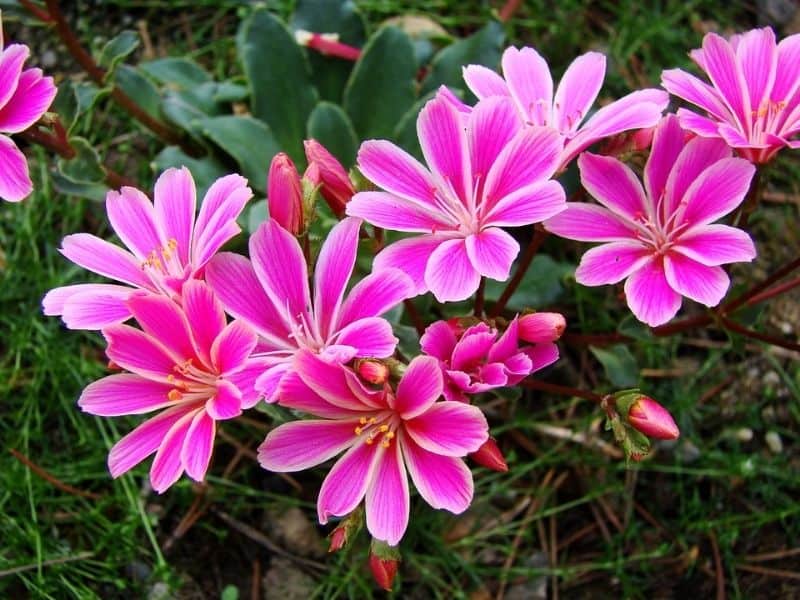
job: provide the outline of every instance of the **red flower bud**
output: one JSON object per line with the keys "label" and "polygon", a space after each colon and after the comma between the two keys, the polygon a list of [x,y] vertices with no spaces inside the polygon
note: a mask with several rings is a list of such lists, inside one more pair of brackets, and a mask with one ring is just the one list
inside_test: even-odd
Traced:
{"label": "red flower bud", "polygon": [[316,140],[311,139],[304,142],[305,153],[310,167],[306,172],[305,177],[315,184],[321,186],[320,193],[336,216],[340,218],[344,215],[346,204],[356,192],[347,172],[338,160]]}
{"label": "red flower bud", "polygon": [[363,380],[371,384],[377,385],[381,385],[387,381],[390,373],[389,368],[385,363],[375,360],[365,359],[356,362],[356,371]]}
{"label": "red flower bud", "polygon": [[391,591],[393,582],[397,572],[398,566],[398,560],[389,558],[380,558],[374,554],[370,554],[369,563],[373,576],[377,584],[386,591]]}
{"label": "red flower bud", "polygon": [[323,34],[301,30],[297,30],[295,37],[298,44],[316,50],[322,54],[336,57],[352,61],[357,61],[361,54],[361,50],[338,41],[338,34]]}
{"label": "red flower bud", "polygon": [[348,538],[347,526],[344,524],[337,527],[329,536],[330,542],[328,552],[330,553],[338,551],[346,545]]}
{"label": "red flower bud", "polygon": [[678,438],[680,434],[679,430],[674,420],[668,411],[656,401],[642,394],[631,404],[627,414],[627,421],[632,427],[648,437],[657,439],[670,440]]}
{"label": "red flower bud", "polygon": [[564,316],[558,313],[541,312],[524,315],[518,318],[518,335],[520,339],[530,343],[552,342],[560,338],[566,327],[566,322]]}
{"label": "red flower bud", "polygon": [[508,472],[508,467],[501,452],[494,439],[490,437],[478,450],[473,453],[469,454],[469,457],[478,464],[489,469],[500,472]]}
{"label": "red flower bud", "polygon": [[303,228],[302,188],[300,177],[294,164],[285,153],[279,153],[272,158],[268,178],[268,205],[270,217],[285,229],[295,235],[299,234]]}

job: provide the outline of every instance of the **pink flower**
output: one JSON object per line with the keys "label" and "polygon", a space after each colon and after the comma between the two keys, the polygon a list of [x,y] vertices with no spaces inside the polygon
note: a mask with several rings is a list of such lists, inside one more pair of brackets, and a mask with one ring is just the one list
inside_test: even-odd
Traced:
{"label": "pink flower", "polygon": [[731,37],[729,41],[712,32],[705,35],[702,48],[691,51],[691,58],[709,77],[711,85],[680,69],[667,70],[662,75],[662,85],[671,93],[702,109],[708,116],[703,116],[685,109],[679,109],[677,114],[683,127],[703,137],[721,138],[742,156],[755,163],[767,163],[783,147],[800,148],[800,140],[791,140],[800,130],[800,34],[789,36],[777,44],[773,30],[767,27]]}
{"label": "pink flower", "polygon": [[294,164],[286,154],[281,152],[275,155],[272,159],[268,176],[268,192],[267,196],[269,215],[285,229],[295,235],[299,234],[304,229],[303,200],[303,192],[300,177]]}
{"label": "pink flower", "polygon": [[638,319],[652,326],[663,324],[677,314],[683,295],[707,306],[717,306],[727,291],[730,279],[720,265],[752,260],[756,254],[752,240],[743,230],[713,222],[738,207],[747,193],[755,168],[745,160],[731,157],[731,150],[719,139],[695,138],[687,143],[677,118],[671,115],[664,118],[655,132],[651,154],[645,167],[644,189],[632,170],[613,158],[584,153],[578,160],[583,186],[602,206],[585,203],[568,203],[568,209],[545,223],[547,230],[571,239],[605,243],[585,253],[576,272],[577,282],[589,286],[614,284],[626,278],[625,291],[628,305]]}
{"label": "pink flower", "polygon": [[253,388],[254,378],[264,368],[260,362],[249,358],[256,343],[256,334],[241,322],[227,323],[221,306],[204,282],[188,281],[183,290],[183,308],[164,296],[146,295],[132,296],[128,302],[130,310],[143,330],[121,324],[111,325],[102,331],[109,345],[106,352],[110,360],[130,373],[113,374],[90,384],[83,392],[77,404],[86,412],[100,416],[134,415],[160,410],[159,414],[144,422],[114,445],[109,454],[108,465],[113,478],[120,476],[155,452],[155,457],[150,472],[151,485],[159,493],[163,492],[185,472],[193,479],[202,481],[209,465],[215,435],[216,421],[234,418],[256,403],[258,396]]}
{"label": "pink flower", "polygon": [[318,499],[318,517],[323,525],[332,516],[346,516],[365,498],[367,528],[372,536],[395,546],[405,533],[409,517],[409,493],[406,468],[420,495],[432,506],[459,514],[469,506],[473,493],[472,475],[460,457],[477,450],[488,438],[488,425],[479,408],[461,402],[437,401],[442,392],[442,375],[436,360],[430,357],[417,357],[410,363],[395,392],[388,388],[378,392],[368,391],[360,385],[354,373],[341,365],[333,365],[306,350],[297,354],[294,366],[300,375],[298,387],[281,393],[281,404],[300,409],[320,418],[287,423],[271,431],[259,449],[259,461],[264,468],[280,472],[300,471],[322,463],[345,451],[324,480]]}
{"label": "pink flower", "polygon": [[678,438],[680,434],[679,430],[672,416],[663,406],[651,398],[641,394],[629,407],[626,417],[629,424],[644,435],[657,439],[673,440]]}
{"label": "pink flower", "polygon": [[33,188],[25,156],[8,135],[24,131],[34,125],[45,113],[54,99],[57,91],[51,77],[44,77],[41,69],[31,69],[23,70],[23,65],[29,55],[29,47],[19,44],[13,44],[3,49],[3,37],[0,29],[0,199],[12,202],[21,201],[30,194]]}
{"label": "pink flower", "polygon": [[562,149],[559,159],[559,169],[563,169],[578,154],[596,141],[628,130],[650,127],[657,123],[669,100],[667,93],[657,89],[645,89],[634,92],[600,109],[581,126],[598,95],[604,79],[606,67],[605,55],[595,52],[589,52],[576,58],[566,70],[554,94],[551,74],[546,61],[535,49],[528,47],[520,48],[508,47],[502,57],[503,77],[483,66],[471,65],[464,68],[464,80],[475,95],[480,99],[496,96],[510,97],[525,124],[532,126],[548,126],[557,129],[562,137]]}
{"label": "pink flower", "polygon": [[344,214],[346,205],[356,192],[347,172],[341,164],[324,146],[314,139],[304,141],[305,152],[309,165],[305,175],[314,185],[320,185],[320,193],[326,201],[335,215],[341,218]]}
{"label": "pink flower", "polygon": [[273,220],[266,221],[250,238],[250,259],[231,253],[221,253],[212,260],[206,271],[207,280],[229,313],[251,325],[261,337],[259,349],[272,364],[257,384],[269,402],[277,400],[278,386],[285,373],[290,372],[291,359],[300,348],[322,353],[329,361],[346,362],[356,357],[387,357],[393,354],[397,341],[388,322],[380,316],[414,293],[412,283],[402,272],[393,269],[371,274],[363,279],[345,296],[345,290],[355,265],[361,220],[347,217],[333,228],[322,246],[315,268],[313,302],[309,286],[307,265],[298,241]]}
{"label": "pink flower", "polygon": [[443,395],[448,400],[469,402],[469,396],[496,388],[514,385],[532,373],[554,363],[559,357],[557,346],[551,342],[540,343],[530,346],[519,348],[519,320],[515,317],[502,335],[485,323],[481,322],[468,328],[460,336],[447,321],[437,321],[428,327],[420,341],[423,352],[438,359],[444,376]]}
{"label": "pink flower", "polygon": [[413,279],[418,294],[431,290],[440,302],[466,299],[477,290],[481,276],[503,281],[508,278],[510,267],[519,250],[519,244],[500,227],[529,225],[556,214],[565,207],[564,191],[558,183],[550,180],[556,168],[561,142],[557,132],[549,128],[535,127],[522,129],[511,101],[505,98],[493,98],[480,102],[462,124],[460,113],[444,96],[438,96],[423,108],[417,122],[420,143],[430,171],[403,150],[383,139],[363,142],[358,155],[358,166],[362,173],[385,191],[357,193],[347,205],[347,214],[361,217],[378,227],[424,234],[391,244],[376,257],[375,268],[399,267]]}
{"label": "pink flower", "polygon": [[195,222],[196,190],[191,174],[186,168],[166,170],[155,183],[154,204],[140,191],[131,187],[109,192],[106,199],[106,209],[111,226],[129,250],[125,250],[91,234],[73,234],[63,239],[61,251],[69,260],[90,271],[121,282],[126,285],[106,284],[80,284],[56,288],[47,293],[42,302],[45,315],[60,315],[68,327],[74,329],[100,329],[110,324],[126,321],[131,314],[126,301],[139,290],[175,298],[180,297],[184,283],[191,279],[202,278],[205,265],[223,244],[241,231],[235,220],[252,194],[245,179],[237,175],[231,175],[218,179],[207,192]]}

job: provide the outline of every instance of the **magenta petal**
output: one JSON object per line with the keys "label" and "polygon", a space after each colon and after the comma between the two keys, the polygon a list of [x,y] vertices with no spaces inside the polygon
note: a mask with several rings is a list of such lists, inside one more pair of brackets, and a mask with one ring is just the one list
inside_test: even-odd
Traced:
{"label": "magenta petal", "polygon": [[196,221],[192,243],[191,257],[193,268],[198,269],[207,263],[223,244],[240,232],[241,228],[237,225],[236,220],[247,202],[253,196],[252,191],[247,185],[247,180],[239,175],[228,175],[217,180],[213,183],[205,195]]}
{"label": "magenta petal", "polygon": [[[304,383],[326,401],[334,405],[352,411],[358,411],[369,410],[371,407],[365,405],[357,398],[348,384],[344,373],[345,367],[337,364],[328,363],[309,351],[301,350],[294,358],[294,368]],[[281,390],[281,398],[285,391]]]}
{"label": "magenta petal", "polygon": [[0,131],[8,133],[19,133],[29,128],[37,122],[47,110],[55,97],[57,90],[51,77],[42,77],[41,69],[30,69],[22,72],[13,97],[0,110]]}
{"label": "magenta petal", "polygon": [[17,202],[22,200],[32,192],[33,186],[29,175],[26,157],[9,137],[0,134],[0,163],[3,167],[0,171],[0,199],[12,202]]}
{"label": "magenta petal", "polygon": [[340,345],[350,346],[356,349],[356,357],[370,357],[385,358],[392,355],[399,340],[394,336],[391,325],[388,321],[379,317],[367,317],[353,322],[342,328],[335,336],[333,343]]}
{"label": "magenta petal", "polygon": [[586,203],[568,202],[565,210],[550,218],[543,224],[548,231],[566,238],[581,241],[600,242],[629,240],[636,237],[635,227],[632,223],[625,221],[619,216],[604,207]]}
{"label": "magenta petal", "polygon": [[643,218],[648,214],[647,202],[644,191],[639,180],[630,168],[615,158],[597,155],[585,152],[578,159],[581,181],[588,193],[613,212],[634,222]]}
{"label": "magenta petal", "polygon": [[164,380],[174,373],[175,361],[163,346],[150,336],[142,331],[127,325],[113,325],[106,328],[102,332],[108,344],[106,351],[108,358],[121,367],[145,377],[157,380]]}
{"label": "magenta petal", "polygon": [[249,409],[256,405],[263,397],[256,388],[256,382],[259,376],[264,372],[267,367],[267,360],[262,357],[252,357],[246,361],[242,368],[233,373],[227,375],[226,378],[229,381],[241,391],[241,409]]}
{"label": "magenta petal", "polygon": [[278,401],[281,406],[301,411],[317,417],[328,419],[346,419],[352,417],[355,409],[348,407],[344,408],[330,402],[308,386],[296,372],[290,371],[280,381],[278,391]]}
{"label": "magenta petal", "polygon": [[127,303],[131,312],[144,331],[154,339],[158,340],[168,351],[177,365],[195,357],[195,349],[191,334],[190,327],[185,315],[178,305],[173,301],[163,296],[149,295],[132,296]]}
{"label": "magenta petal", "polygon": [[316,466],[336,456],[358,440],[354,431],[358,424],[357,418],[348,420],[314,420],[296,421],[284,424],[270,431],[258,449],[258,461],[263,468],[276,472],[296,472]]}
{"label": "magenta petal", "polygon": [[468,65],[463,68],[463,77],[465,82],[471,91],[481,100],[493,96],[509,96],[509,91],[504,79],[494,71],[486,67],[479,65]]}
{"label": "magenta petal", "polygon": [[154,208],[156,217],[167,240],[175,240],[177,246],[176,250],[183,266],[189,262],[189,257],[196,204],[196,193],[195,184],[190,172],[185,166],[180,169],[169,169],[159,176],[155,184],[154,195]]}
{"label": "magenta petal", "polygon": [[497,335],[496,331],[490,328],[484,323],[480,323],[467,329],[455,346],[450,363],[451,368],[458,370],[465,371],[471,370],[475,365],[484,360],[494,344]]}
{"label": "magenta petal", "polygon": [[542,126],[550,124],[551,120],[551,107],[553,96],[553,83],[549,68],[545,60],[533,48],[527,47],[520,49],[509,47],[504,52],[502,58],[502,67],[505,80],[511,95],[521,113],[531,125]]}
{"label": "magenta petal", "polygon": [[74,284],[76,285],[62,286],[49,290],[42,300],[43,313],[48,316],[59,316],[63,313],[67,300],[73,296],[85,293],[90,296],[93,292],[100,296],[107,295],[116,295],[126,300],[129,295],[135,291],[129,287],[111,284]]}
{"label": "magenta petal", "polygon": [[415,287],[409,277],[399,269],[386,268],[369,275],[359,281],[349,292],[342,306],[337,326],[343,326],[365,317],[379,316],[394,308],[405,299],[414,295]]}
{"label": "magenta petal", "polygon": [[763,100],[768,99],[767,95],[771,91],[776,74],[777,60],[777,53],[775,33],[769,26],[764,28],[751,30],[742,35],[736,48],[736,54],[749,95],[750,104],[753,109],[761,106]]}
{"label": "magenta petal", "polygon": [[702,50],[703,62],[702,66],[715,86],[719,91],[722,98],[729,107],[743,129],[747,130],[751,119],[749,112],[751,108],[745,81],[733,51],[729,43],[719,35],[711,33],[704,37]]}
{"label": "magenta petal", "polygon": [[154,208],[145,194],[133,187],[123,187],[119,192],[109,191],[106,197],[106,209],[109,220],[113,228],[122,241],[134,254],[140,261],[144,260],[153,252],[158,253],[166,244],[155,218]]}
{"label": "magenta petal", "polygon": [[184,465],[181,457],[186,436],[197,411],[192,411],[180,418],[170,429],[165,436],[156,453],[150,472],[150,481],[153,488],[157,493],[162,493],[179,479],[184,470]]}
{"label": "magenta petal", "polygon": [[578,283],[588,286],[594,286],[618,283],[643,266],[652,254],[652,250],[650,250],[642,244],[633,241],[607,243],[589,250],[583,256],[575,274]]}
{"label": "magenta petal", "polygon": [[295,238],[275,221],[271,219],[261,225],[250,238],[250,255],[255,273],[271,300],[278,310],[293,319],[303,315],[309,322],[310,295],[306,262],[299,244]]}
{"label": "magenta petal", "polygon": [[467,254],[474,268],[482,275],[498,281],[505,281],[509,277],[511,265],[519,252],[519,244],[514,238],[500,228],[492,227],[473,235],[468,236],[465,241]]}
{"label": "magenta petal", "polygon": [[522,125],[517,112],[510,99],[501,97],[491,97],[478,103],[471,112],[467,127],[469,147],[470,151],[472,176],[484,179],[503,149],[514,137]]}
{"label": "magenta petal", "polygon": [[186,434],[181,453],[181,460],[189,477],[199,482],[203,481],[207,472],[213,450],[216,428],[215,420],[204,411],[199,411],[195,416]]}
{"label": "magenta petal", "polygon": [[425,501],[435,509],[444,509],[456,514],[464,512],[470,505],[473,495],[473,481],[471,472],[462,459],[429,452],[415,443],[409,436],[403,436],[402,444],[405,461],[408,471],[417,490]]}
{"label": "magenta petal", "polygon": [[380,444],[369,444],[359,442],[337,461],[324,480],[319,493],[318,502],[318,517],[321,524],[327,523],[330,516],[344,516],[352,512],[364,497],[368,484],[374,476],[381,453],[377,451],[381,446]]}
{"label": "magenta petal", "polygon": [[62,242],[61,253],[71,261],[92,272],[145,289],[153,288],[149,278],[144,274],[141,263],[129,252],[96,236],[84,233],[65,236]]}
{"label": "magenta petal", "polygon": [[549,366],[557,361],[559,357],[558,346],[554,343],[540,343],[526,349],[526,354],[531,361],[529,369],[529,373],[535,372]]}
{"label": "magenta petal", "polygon": [[464,239],[453,239],[441,243],[432,253],[425,270],[425,284],[433,293],[439,302],[456,301],[464,300],[470,296],[477,290],[480,279],[480,275],[469,259]]}
{"label": "magenta petal", "polygon": [[657,160],[665,162],[670,171],[666,183],[666,213],[670,214],[677,210],[680,203],[686,199],[686,192],[694,182],[705,178],[707,169],[721,160],[731,157],[731,151],[725,142],[719,139],[708,139],[696,138],[687,142],[675,161],[671,156],[661,159],[657,156],[653,157],[648,163]]}
{"label": "magenta petal", "polygon": [[172,389],[171,385],[146,379],[138,375],[126,373],[107,376],[91,383],[84,389],[78,401],[79,407],[85,412],[99,416],[114,416],[146,413],[172,404],[168,397],[168,393]]}
{"label": "magenta petal", "polygon": [[436,189],[429,171],[412,156],[389,141],[383,140],[368,140],[362,143],[358,153],[358,167],[362,174],[380,188],[405,199],[419,202],[423,205],[434,205],[434,194]]}
{"label": "magenta petal", "polygon": [[682,222],[687,222],[691,225],[704,225],[712,222],[729,213],[741,204],[747,194],[756,168],[746,160],[739,158],[726,158],[715,163],[703,172],[701,176],[690,185],[684,197],[685,209],[682,215]]}
{"label": "magenta petal", "polygon": [[720,128],[721,124],[711,119],[697,114],[683,108],[679,108],[676,114],[680,122],[681,127],[701,137],[716,138],[721,137]]}
{"label": "magenta petal", "polygon": [[27,46],[20,44],[12,44],[4,49],[0,48],[0,108],[5,107],[16,91],[24,63],[27,59],[29,54],[29,50]]}
{"label": "magenta petal", "polygon": [[168,432],[178,420],[185,416],[189,412],[185,406],[178,406],[166,410],[144,422],[122,438],[111,448],[108,458],[108,468],[113,478],[119,477],[144,460],[158,449]]}
{"label": "magenta petal", "polygon": [[247,358],[252,354],[257,342],[257,336],[253,330],[241,321],[234,321],[226,326],[220,335],[215,339],[210,351],[212,363],[219,374],[227,374],[242,367]]}
{"label": "magenta petal", "polygon": [[663,266],[660,261],[654,259],[632,274],[625,283],[625,292],[628,305],[637,319],[653,327],[664,324],[675,316],[681,305],[681,297],[667,282]]}
{"label": "magenta petal", "polygon": [[411,419],[418,416],[430,408],[433,403],[441,396],[443,385],[442,373],[437,359],[429,356],[417,356],[412,360],[398,384],[394,409],[402,419]]}
{"label": "magenta petal", "polygon": [[346,211],[349,216],[361,218],[373,225],[396,231],[415,232],[429,232],[439,229],[451,229],[458,225],[446,215],[438,212],[432,207],[427,207],[418,202],[414,202],[386,192],[374,191],[372,192],[359,192],[347,203]]}
{"label": "magenta petal", "polygon": [[83,284],[69,287],[84,289],[81,291],[76,290],[65,299],[61,315],[64,322],[69,329],[99,330],[110,325],[121,323],[129,319],[131,314],[127,301],[135,291],[128,287],[105,284]]}
{"label": "magenta petal", "polygon": [[715,266],[735,262],[741,262],[752,261],[756,256],[756,251],[752,240],[746,232],[737,228],[720,224],[710,224],[694,230],[690,230],[682,235],[673,249],[678,252],[704,265]]}
{"label": "magenta petal", "polygon": [[251,326],[274,348],[296,348],[289,340],[289,329],[283,316],[278,312],[257,278],[251,262],[245,257],[227,252],[216,255],[207,265],[205,274],[206,280],[227,311],[236,318],[241,319]]}
{"label": "magenta petal", "polygon": [[375,258],[373,268],[376,272],[389,268],[393,268],[403,271],[412,281],[414,288],[414,295],[427,292],[429,288],[426,282],[425,274],[428,263],[434,251],[449,238],[436,235],[425,235],[401,240],[393,243],[384,248]]}
{"label": "magenta petal", "polygon": [[314,313],[317,320],[317,324],[323,338],[327,338],[336,323],[344,292],[353,270],[355,264],[361,220],[352,217],[344,219],[330,230],[317,259],[314,276]]}
{"label": "magenta petal", "polygon": [[442,98],[435,98],[427,103],[418,116],[417,125],[418,135],[423,154],[437,181],[438,187],[451,186],[456,197],[463,203],[472,195],[472,182],[469,176],[470,168],[468,144],[466,134],[457,111],[452,105]]}
{"label": "magenta petal", "polygon": [[224,380],[218,380],[216,383],[216,392],[214,396],[208,399],[205,405],[205,410],[212,419],[219,420],[224,420],[233,418],[239,416],[242,411],[242,395],[239,389],[231,382]]}
{"label": "magenta petal", "polygon": [[211,366],[211,348],[214,341],[220,334],[226,326],[226,318],[221,304],[210,287],[205,282],[198,280],[190,280],[185,283],[182,289],[182,307],[191,328],[192,336],[198,356],[206,365]]}
{"label": "magenta petal", "polygon": [[293,371],[291,359],[287,359],[282,362],[270,365],[257,376],[254,382],[255,388],[267,403],[273,403],[279,401],[279,393],[281,385],[284,379],[289,376],[297,376]]}
{"label": "magenta petal", "polygon": [[392,546],[396,546],[402,538],[408,525],[410,508],[410,497],[407,477],[401,454],[400,444],[396,442],[386,449],[381,448],[377,466],[366,491],[365,506],[367,529],[374,538],[381,540]]}
{"label": "magenta petal", "polygon": [[557,181],[548,180],[540,182],[521,188],[497,202],[485,216],[483,220],[484,226],[521,226],[543,221],[561,213],[567,206],[564,189]]}
{"label": "magenta petal", "polygon": [[565,71],[556,91],[554,101],[554,124],[562,134],[570,134],[577,130],[580,123],[587,115],[598,94],[604,80],[606,68],[606,60],[603,54],[596,52],[587,52],[574,60]]}
{"label": "magenta petal", "polygon": [[672,94],[689,102],[701,108],[718,119],[724,120],[730,117],[730,111],[721,98],[716,89],[692,75],[680,69],[671,69],[663,72],[661,77],[663,87]]}
{"label": "magenta petal", "polygon": [[784,38],[776,47],[777,58],[776,75],[770,98],[774,102],[786,101],[794,95],[800,86],[800,37],[796,34]]}
{"label": "magenta petal", "polygon": [[685,145],[685,134],[681,127],[678,118],[673,115],[666,115],[654,132],[650,157],[645,165],[644,178],[644,183],[647,195],[651,202],[662,197],[665,192],[669,175]]}
{"label": "magenta petal", "polygon": [[452,327],[445,321],[437,321],[427,327],[420,340],[421,349],[424,353],[435,357],[443,361],[449,361],[456,344],[457,339]]}
{"label": "magenta petal", "polygon": [[435,403],[426,411],[415,418],[405,421],[405,430],[415,442],[428,451],[447,456],[463,456],[478,449],[488,438],[488,424],[482,412],[478,407],[460,402],[443,401]]}
{"label": "magenta petal", "polygon": [[726,294],[730,284],[730,278],[720,266],[707,266],[693,260],[677,252],[670,252],[664,258],[664,269],[667,281],[672,289],[676,292],[709,307],[716,306]]}

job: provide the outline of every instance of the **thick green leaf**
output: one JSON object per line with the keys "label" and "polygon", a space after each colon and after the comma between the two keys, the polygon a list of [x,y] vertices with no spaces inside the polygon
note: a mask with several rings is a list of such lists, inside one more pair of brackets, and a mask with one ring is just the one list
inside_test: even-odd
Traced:
{"label": "thick green leaf", "polygon": [[75,137],[70,140],[70,145],[77,153],[75,157],[71,159],[61,158],[58,161],[58,169],[60,173],[70,180],[77,183],[97,183],[105,181],[105,171],[102,165],[99,155],[91,144],[85,138]]}
{"label": "thick green leaf", "polygon": [[423,93],[437,89],[441,85],[445,85],[454,89],[458,89],[468,93],[468,89],[462,78],[462,67],[469,64],[480,64],[494,69],[499,65],[503,46],[505,41],[505,32],[502,24],[497,21],[491,21],[482,28],[467,38],[458,41],[440,51],[434,58],[430,73],[423,83],[422,88]]}
{"label": "thick green leaf", "polygon": [[219,103],[241,102],[249,97],[249,91],[247,86],[231,82],[222,82],[217,85],[218,86],[214,95],[214,100]]}
{"label": "thick green leaf", "polygon": [[51,110],[59,114],[63,123],[70,134],[75,130],[80,121],[80,117],[92,108],[98,101],[109,93],[109,88],[99,88],[94,84],[89,82],[77,83],[67,80],[58,86],[58,92]]}
{"label": "thick green leaf", "polygon": [[416,124],[418,115],[425,104],[434,97],[435,92],[431,92],[418,100],[412,106],[399,121],[392,136],[399,146],[420,160],[423,158],[421,148],[418,137]]}
{"label": "thick green leaf", "polygon": [[195,86],[212,81],[212,77],[204,68],[194,61],[187,58],[169,57],[141,63],[140,68],[160,83],[164,84],[171,88],[179,88],[190,89]]}
{"label": "thick green leaf", "polygon": [[135,68],[128,65],[120,65],[116,70],[114,76],[115,84],[149,114],[158,120],[162,118],[161,108],[162,98],[152,81],[145,77]]}
{"label": "thick green leaf", "polygon": [[243,24],[237,36],[238,50],[251,91],[251,107],[253,115],[269,126],[280,145],[302,169],[305,162],[302,144],[309,115],[317,101],[317,94],[311,82],[309,65],[302,50],[284,24],[266,10],[258,9]]}
{"label": "thick green leaf", "polygon": [[202,130],[198,128],[197,122],[208,117],[220,115],[223,108],[214,100],[218,84],[211,82],[207,82],[185,90],[170,90],[166,92],[162,108],[163,112],[170,121],[196,137],[204,135]]}
{"label": "thick green leaf", "polygon": [[432,18],[414,14],[405,14],[388,19],[384,24],[395,26],[404,31],[410,38],[413,44],[418,67],[427,65],[437,48],[452,42],[452,38],[444,28]]}
{"label": "thick green leaf", "polygon": [[317,140],[331,152],[347,169],[354,165],[358,144],[358,140],[350,120],[345,112],[338,105],[328,102],[320,102],[311,113],[308,124],[308,136]]}
{"label": "thick green leaf", "polygon": [[125,30],[107,42],[101,50],[97,58],[98,64],[112,74],[118,63],[132,53],[139,45],[139,34],[130,30]]}
{"label": "thick green leaf", "polygon": [[56,170],[51,176],[54,186],[61,193],[66,195],[84,198],[97,202],[104,201],[108,191],[108,187],[104,184],[98,183],[74,182]]}
{"label": "thick green leaf", "polygon": [[226,115],[200,121],[198,125],[203,131],[205,135],[228,154],[235,159],[240,168],[240,173],[247,178],[254,189],[265,191],[267,174],[270,162],[274,155],[280,151],[280,147],[269,128],[266,124],[251,117]]}
{"label": "thick green leaf", "polygon": [[249,233],[254,233],[262,223],[266,221],[268,217],[268,205],[266,200],[260,200],[250,203],[249,208],[247,211],[247,217],[244,229]]}
{"label": "thick green leaf", "polygon": [[[540,254],[534,258],[519,287],[507,303],[507,307],[512,310],[519,311],[526,309],[537,309],[555,303],[564,292],[564,281],[574,273],[575,267],[572,263],[558,262],[546,255]],[[486,288],[486,299],[490,301],[496,301],[505,289],[506,283],[487,279]]]}
{"label": "thick green leaf", "polygon": [[385,27],[378,31],[368,42],[362,55],[356,65],[344,93],[344,107],[353,122],[356,132],[362,139],[375,138],[389,138],[393,135],[396,125],[411,107],[415,100],[415,88],[416,64],[413,47],[407,35],[395,27]]}
{"label": "thick green leaf", "polygon": [[[333,33],[338,34],[340,42],[357,47],[362,47],[366,39],[366,25],[353,0],[298,0],[290,22],[293,31],[301,30],[320,33]],[[310,49],[307,53],[312,73],[312,78],[321,99],[341,104],[343,90],[353,68],[353,63],[343,59],[325,56]]]}
{"label": "thick green leaf", "polygon": [[208,189],[215,180],[229,173],[228,169],[215,158],[210,156],[198,159],[189,156],[176,146],[170,146],[163,149],[155,158],[151,166],[152,170],[157,174],[171,167],[179,168],[185,166],[190,170],[197,186],[198,198],[202,198]]}
{"label": "thick green leaf", "polygon": [[590,346],[590,350],[595,357],[602,365],[607,378],[616,388],[621,388],[637,386],[639,378],[639,369],[635,358],[631,353],[627,346],[621,344],[605,347],[605,348]]}

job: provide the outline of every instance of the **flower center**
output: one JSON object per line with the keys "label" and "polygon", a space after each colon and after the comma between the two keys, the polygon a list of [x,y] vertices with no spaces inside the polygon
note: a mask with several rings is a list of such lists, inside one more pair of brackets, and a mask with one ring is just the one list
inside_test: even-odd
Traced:
{"label": "flower center", "polygon": [[371,445],[379,441],[383,448],[389,448],[396,435],[397,421],[389,414],[374,416],[359,418],[359,424],[354,429],[354,435],[358,437],[363,437],[364,444]]}
{"label": "flower center", "polygon": [[656,204],[655,215],[646,214],[642,212],[636,212],[634,219],[637,226],[636,237],[643,243],[651,247],[656,254],[663,255],[674,245],[678,237],[688,226],[687,222],[678,223],[685,207],[685,203],[681,203],[675,210],[667,214],[666,200],[663,191]]}
{"label": "flower center", "polygon": [[173,237],[164,247],[153,249],[140,266],[157,290],[169,296],[180,292],[180,288],[185,278],[185,268],[180,259],[178,252],[178,242]]}
{"label": "flower center", "polygon": [[766,135],[770,133],[778,135],[782,125],[781,121],[786,105],[786,101],[780,101],[776,102],[768,99],[763,102],[758,110],[752,110],[753,122],[753,128],[751,137],[751,141],[760,144],[766,143]]}
{"label": "flower center", "polygon": [[167,379],[170,384],[174,386],[168,393],[168,399],[173,402],[180,401],[184,402],[205,401],[216,394],[218,376],[194,365],[191,358],[173,367],[174,372],[178,373],[178,377],[172,374],[168,375]]}

